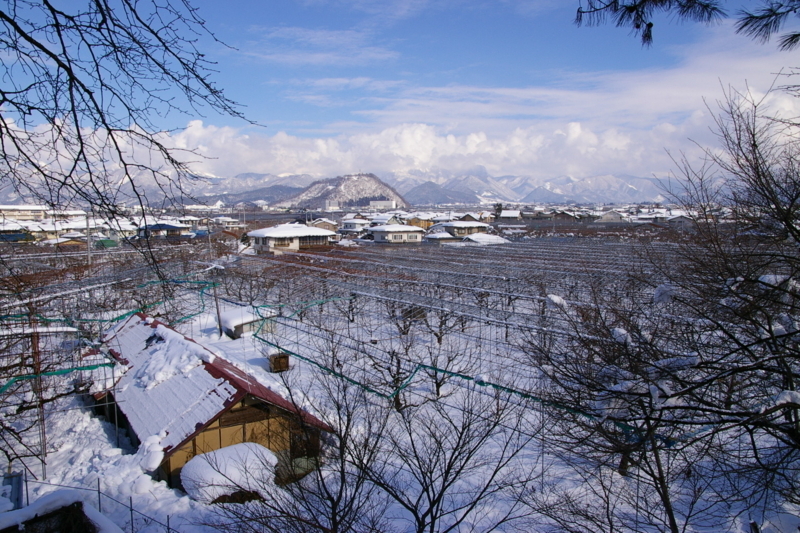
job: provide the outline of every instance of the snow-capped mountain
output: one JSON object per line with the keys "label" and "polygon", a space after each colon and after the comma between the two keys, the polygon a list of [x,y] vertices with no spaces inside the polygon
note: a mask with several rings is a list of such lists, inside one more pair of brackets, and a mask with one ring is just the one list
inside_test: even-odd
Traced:
{"label": "snow-capped mountain", "polygon": [[397,207],[408,207],[408,204],[400,194],[373,174],[353,174],[314,182],[299,194],[280,203],[279,206],[291,207],[324,208],[327,202],[337,202],[340,207],[349,207],[368,206],[371,200],[395,200]]}
{"label": "snow-capped mountain", "polygon": [[[493,177],[480,167],[463,174],[456,174],[440,170],[427,173],[421,171],[387,174],[384,179],[404,194],[408,193],[414,198],[413,203],[425,204],[446,203],[439,199],[458,192],[459,197],[469,194],[476,196],[473,202],[492,204],[497,202],[526,203],[548,202],[563,203],[604,203],[659,202],[664,201],[665,197],[662,181],[656,178],[648,178],[620,175],[604,175],[579,178],[564,175],[552,178],[508,175]],[[434,183],[436,188],[417,188],[426,183]]]}

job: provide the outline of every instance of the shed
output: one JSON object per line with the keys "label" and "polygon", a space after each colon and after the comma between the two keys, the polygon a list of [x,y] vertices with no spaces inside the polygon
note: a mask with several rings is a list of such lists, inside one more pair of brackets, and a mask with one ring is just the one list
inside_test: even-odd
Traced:
{"label": "shed", "polygon": [[260,329],[270,329],[266,319],[276,314],[274,311],[262,308],[257,309],[251,306],[242,306],[229,309],[220,314],[220,324],[225,334],[234,339],[239,339],[244,333],[256,332]]}
{"label": "shed", "polygon": [[193,456],[243,442],[255,442],[273,451],[278,458],[277,477],[279,482],[293,481],[312,469],[319,454],[321,431],[330,431],[329,427],[282,396],[203,346],[142,313],[136,313],[109,331],[103,338],[103,349],[128,367],[115,388],[94,396],[97,400],[105,398],[103,415],[120,418],[133,443],[145,447],[152,460],[149,465],[157,478],[167,481],[170,486],[180,488],[180,470]]}

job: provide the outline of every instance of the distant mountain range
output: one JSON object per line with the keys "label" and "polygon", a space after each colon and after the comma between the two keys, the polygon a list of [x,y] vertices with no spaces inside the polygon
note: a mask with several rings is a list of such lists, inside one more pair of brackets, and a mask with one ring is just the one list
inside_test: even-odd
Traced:
{"label": "distant mountain range", "polygon": [[[490,176],[484,167],[477,167],[461,173],[437,169],[430,171],[417,170],[384,174],[379,177],[373,174],[358,174],[366,177],[357,181],[344,176],[322,180],[307,174],[282,175],[249,173],[228,177],[204,176],[183,185],[191,195],[184,203],[202,203],[210,205],[220,201],[228,205],[243,203],[318,208],[324,208],[326,200],[339,202],[342,207],[368,205],[370,199],[393,199],[400,205],[425,205],[519,203],[524,204],[551,203],[608,203],[663,202],[665,197],[661,179],[610,174],[579,178],[560,176],[547,178],[519,175]],[[144,182],[142,188],[151,204],[164,197],[161,189]],[[0,203],[23,203],[13,190],[0,189]]]}
{"label": "distant mountain range", "polygon": [[[209,203],[219,200],[229,204],[245,201],[259,201],[274,205],[318,208],[325,206],[325,200],[339,201],[343,207],[348,202],[354,206],[359,198],[384,197],[397,200],[399,205],[431,205],[517,203],[526,204],[549,203],[609,203],[660,202],[665,200],[664,183],[657,178],[610,174],[579,178],[564,175],[550,178],[514,175],[490,176],[483,167],[477,167],[465,173],[455,173],[442,170],[388,173],[379,177],[373,174],[361,174],[372,177],[358,186],[356,181],[345,186],[341,177],[316,181],[309,175],[278,176],[270,174],[241,174],[233,178],[208,178],[199,189],[193,190],[194,196]],[[384,184],[385,190],[374,181]]]}

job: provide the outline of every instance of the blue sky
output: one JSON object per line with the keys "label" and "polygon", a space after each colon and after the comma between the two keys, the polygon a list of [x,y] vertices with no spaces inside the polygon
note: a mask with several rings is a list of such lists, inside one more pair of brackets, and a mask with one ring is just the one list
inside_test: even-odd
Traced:
{"label": "blue sky", "polygon": [[[568,174],[579,177],[610,173],[649,176],[667,174],[674,166],[667,151],[699,157],[697,143],[714,145],[709,110],[727,87],[763,93],[775,81],[775,73],[794,63],[799,53],[778,52],[773,44],[761,45],[734,34],[729,21],[710,26],[656,19],[654,47],[646,49],[627,30],[609,26],[577,28],[573,22],[578,0],[405,0],[342,0],[220,1],[194,0],[209,29],[232,48],[209,42],[200,43],[219,71],[214,78],[260,127],[249,126],[230,118],[209,114],[174,136],[177,146],[194,148],[211,158],[194,165],[199,172],[227,176],[241,172],[298,173],[331,176],[362,170],[380,174],[443,170],[460,173],[481,164],[493,175],[518,174],[548,177]],[[777,93],[769,98],[785,114],[796,115],[795,100]],[[172,117],[165,127],[184,127],[192,117]]]}

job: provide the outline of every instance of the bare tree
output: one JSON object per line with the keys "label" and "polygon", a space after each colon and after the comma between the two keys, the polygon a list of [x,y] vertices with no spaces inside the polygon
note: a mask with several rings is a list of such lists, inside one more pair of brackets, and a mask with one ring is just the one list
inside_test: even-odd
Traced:
{"label": "bare tree", "polygon": [[0,186],[13,189],[25,197],[56,206],[83,204],[113,215],[124,200],[146,206],[145,186],[155,187],[169,199],[182,193],[182,181],[189,176],[180,154],[171,147],[153,119],[178,112],[198,112],[202,106],[236,116],[241,116],[235,105],[209,79],[212,65],[195,46],[199,38],[210,35],[196,9],[184,0],[151,1],[103,0],[65,5],[43,0],[11,0],[0,9],[0,51],[3,57],[0,93]]}

